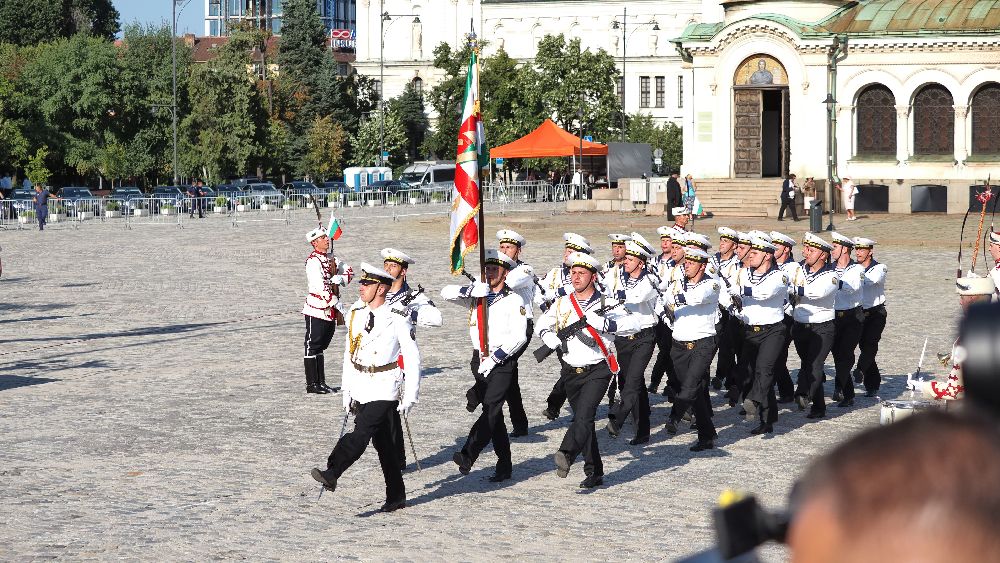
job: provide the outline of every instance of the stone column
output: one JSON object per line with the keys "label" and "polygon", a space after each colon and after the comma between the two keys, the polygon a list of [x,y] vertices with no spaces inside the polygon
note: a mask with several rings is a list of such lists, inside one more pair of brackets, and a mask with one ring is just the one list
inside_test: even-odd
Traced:
{"label": "stone column", "polygon": [[966,119],[969,107],[967,105],[954,105],[955,118],[954,133],[954,159],[963,165],[968,157],[968,148],[966,142]]}
{"label": "stone column", "polygon": [[897,120],[896,128],[897,144],[897,153],[896,157],[899,164],[905,164],[909,156],[909,133],[908,118],[910,111],[909,105],[895,105]]}

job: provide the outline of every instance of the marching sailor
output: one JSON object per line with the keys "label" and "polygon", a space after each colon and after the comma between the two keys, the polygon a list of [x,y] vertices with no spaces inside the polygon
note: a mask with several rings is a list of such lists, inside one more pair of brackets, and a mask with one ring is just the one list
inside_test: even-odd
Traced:
{"label": "marching sailor", "polygon": [[649,442],[650,424],[650,407],[644,374],[652,355],[654,344],[654,330],[658,317],[655,311],[659,294],[656,283],[645,265],[652,254],[652,249],[647,241],[636,232],[625,244],[625,259],[620,271],[621,288],[608,297],[624,302],[625,311],[638,323],[638,332],[625,336],[616,336],[615,341],[620,369],[618,377],[621,401],[612,405],[609,411],[607,430],[612,437],[617,437],[628,415],[632,415],[636,433],[629,445],[639,445]]}
{"label": "marching sailor", "polygon": [[[651,375],[650,387],[654,393],[665,373],[667,377],[667,382],[662,393],[672,403],[682,386],[676,367],[673,365],[671,352],[672,344],[672,321],[665,318],[661,324],[657,340],[658,351]],[[657,268],[658,274],[659,289],[663,292],[673,283],[684,279],[684,270],[683,265],[687,232],[674,227],[658,230],[661,236],[661,248],[663,237],[670,238],[669,259],[665,261],[661,259]],[[661,300],[656,310],[665,310],[666,303]]]}
{"label": "marching sailor", "polygon": [[541,287],[531,267],[520,259],[521,252],[526,243],[524,237],[512,230],[504,229],[497,232],[499,252],[508,256],[516,264],[506,276],[506,283],[509,288],[519,294],[524,302],[527,322],[526,343],[511,361],[514,365],[514,370],[506,399],[512,427],[510,437],[519,437],[526,436],[528,432],[528,421],[519,384],[519,358],[530,342],[534,327],[533,316],[533,305],[537,290]]}
{"label": "marching sailor", "polygon": [[854,374],[854,382],[863,384],[866,390],[866,397],[875,397],[880,387],[881,374],[877,364],[877,354],[881,336],[886,325],[887,315],[885,304],[885,281],[888,268],[874,259],[873,252],[876,241],[856,236],[854,240],[854,249],[857,262],[863,268],[862,293],[863,324],[859,344],[859,354]]}
{"label": "marching sailor", "polygon": [[[541,315],[536,326],[536,333],[549,349],[561,349],[561,374],[574,413],[574,417],[555,455],[558,476],[565,478],[577,456],[583,453],[585,480],[579,485],[583,488],[593,488],[603,484],[603,466],[599,451],[594,422],[597,408],[605,394],[614,373],[618,372],[618,363],[615,355],[614,336],[634,334],[639,328],[632,315],[620,315],[614,309],[598,315],[605,298],[593,287],[601,265],[594,257],[577,251],[569,256],[567,262],[571,268],[572,291],[567,295],[558,297],[549,309]],[[561,341],[558,331],[584,318],[586,326]]]}
{"label": "marching sailor", "polygon": [[698,434],[698,442],[689,449],[695,452],[713,448],[717,436],[712,418],[712,410],[707,390],[709,367],[717,347],[716,321],[719,302],[720,282],[705,275],[709,255],[699,248],[686,248],[682,264],[684,279],[669,286],[666,298],[674,314],[671,350],[672,360],[683,385],[675,399],[666,426],[667,433],[676,434],[677,425],[688,408],[693,408]]}
{"label": "marching sailor", "polygon": [[839,282],[837,271],[829,262],[832,245],[808,231],[803,240],[803,256],[804,280],[795,286],[798,301],[793,311],[793,341],[801,362],[796,395],[800,411],[808,404],[813,403],[806,418],[815,419],[825,417],[826,407],[823,387],[825,378],[823,367],[833,345],[834,333],[834,305]]}
{"label": "marching sailor", "polygon": [[[476,392],[483,406],[482,413],[471,429],[463,448],[454,454],[453,459],[462,475],[468,475],[472,466],[486,445],[492,442],[497,461],[494,474],[488,479],[492,482],[501,482],[511,478],[512,466],[510,443],[504,419],[503,408],[516,368],[517,359],[527,341],[526,336],[528,314],[523,298],[505,284],[506,275],[515,267],[515,262],[505,254],[489,248],[485,262],[486,282],[477,281],[468,286],[450,285],[443,288],[441,294],[445,299],[467,305],[470,309],[469,333],[474,348],[470,365],[476,381]],[[479,298],[485,298],[487,309],[486,316],[488,324],[486,335],[488,347],[484,352],[478,308],[482,306]]]}
{"label": "marching sailor", "polygon": [[632,238],[628,235],[618,233],[608,234],[611,244],[611,258],[602,268],[602,277],[607,279],[614,277],[612,271],[620,267],[624,261],[625,253],[625,243]]}
{"label": "marching sailor", "polygon": [[692,210],[685,207],[675,207],[671,210],[675,220],[675,223],[671,226],[681,233],[691,230],[689,225],[691,220]]}
{"label": "marching sailor", "polygon": [[731,294],[730,289],[735,281],[740,268],[740,262],[735,252],[738,239],[737,231],[727,227],[719,227],[719,251],[715,253],[713,257],[718,269],[721,284],[720,299],[720,319],[717,336],[719,345],[716,375],[711,381],[713,389],[719,390],[729,382],[731,373],[736,364],[736,351],[734,347],[734,338],[731,333],[738,321],[733,321],[733,313],[737,308]]}
{"label": "marching sailor", "polygon": [[346,411],[355,413],[355,428],[339,440],[329,458],[326,470],[312,469],[312,477],[330,491],[336,490],[338,479],[364,452],[369,442],[373,443],[378,455],[386,487],[386,501],[380,510],[388,513],[406,506],[405,489],[397,453],[401,448],[402,434],[393,432],[393,415],[401,414],[404,418],[417,401],[420,380],[421,356],[412,335],[412,325],[408,317],[393,312],[385,303],[385,296],[394,278],[390,273],[362,262],[360,284],[360,300],[353,305],[347,315],[347,333],[343,363],[343,403]]}
{"label": "marching sailor", "polygon": [[839,400],[838,407],[853,406],[855,393],[852,372],[855,361],[855,351],[860,341],[864,319],[862,305],[862,281],[864,268],[852,259],[851,255],[854,245],[853,240],[835,231],[831,233],[833,250],[831,257],[840,280],[835,298],[834,340],[832,350],[835,367],[835,391],[834,400]]}
{"label": "marching sailor", "polygon": [[337,324],[344,324],[343,307],[339,299],[340,287],[347,285],[353,276],[353,270],[345,263],[338,263],[327,254],[330,249],[330,240],[324,228],[317,228],[307,232],[306,239],[313,248],[306,261],[305,266],[308,285],[308,291],[302,311],[305,320],[306,328],[304,343],[304,363],[307,393],[324,394],[337,391],[325,384],[324,352],[331,342]]}
{"label": "marching sailor", "polygon": [[778,411],[774,388],[774,370],[785,340],[784,309],[788,295],[788,277],[773,261],[775,246],[769,240],[758,237],[752,239],[747,268],[742,269],[735,287],[742,299],[745,325],[742,349],[746,363],[751,370],[744,407],[748,420],[758,417],[759,425],[751,431],[753,435],[773,432],[773,423],[777,421]]}
{"label": "marching sailor", "polygon": [[784,309],[784,342],[774,368],[776,386],[778,395],[777,400],[778,404],[789,403],[794,400],[794,383],[791,378],[787,365],[788,352],[792,341],[791,332],[793,321],[792,313],[797,296],[793,293],[797,284],[801,284],[804,279],[804,273],[801,263],[794,260],[792,249],[796,243],[794,239],[777,231],[770,231],[770,235],[776,250],[774,257],[776,265],[785,273],[789,282],[789,294]]}
{"label": "marching sailor", "polygon": [[[735,407],[749,390],[749,369],[743,349],[743,345],[745,334],[746,319],[742,311],[742,298],[737,294],[735,282],[728,290],[734,295],[734,303],[740,304],[731,311],[730,326],[730,334],[734,350],[736,354],[736,363],[729,375],[727,383],[727,398],[731,407]],[[752,236],[748,233],[740,231],[737,235],[737,243],[735,253],[738,264],[736,271],[737,279],[741,274],[742,270],[749,267],[751,244]]]}
{"label": "marching sailor", "polygon": [[[570,272],[569,257],[577,251],[588,255],[592,254],[593,249],[585,238],[575,233],[564,233],[564,240],[565,249],[562,267],[551,269],[542,280],[542,289],[536,297],[536,304],[541,304],[543,313],[545,305],[549,305],[557,298],[572,292],[572,285]],[[565,380],[561,376],[554,385],[547,399],[547,406],[541,414],[551,421],[558,417],[561,409],[567,398],[567,394],[564,386]],[[600,283],[599,279],[594,283]]]}

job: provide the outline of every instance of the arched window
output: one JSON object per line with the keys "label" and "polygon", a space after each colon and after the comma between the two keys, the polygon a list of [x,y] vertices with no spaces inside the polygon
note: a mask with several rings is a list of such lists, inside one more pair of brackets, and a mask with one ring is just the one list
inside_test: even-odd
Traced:
{"label": "arched window", "polygon": [[954,151],[954,104],[952,95],[945,87],[939,84],[930,84],[921,89],[913,99],[914,145],[914,155],[952,155]]}
{"label": "arched window", "polygon": [[881,84],[873,84],[862,90],[857,99],[856,108],[857,154],[861,156],[877,156],[882,155],[895,157],[897,145],[896,140],[896,116],[894,95],[887,87]]}
{"label": "arched window", "polygon": [[423,94],[423,81],[421,77],[417,76],[411,80],[413,89],[422,96]]}
{"label": "arched window", "polygon": [[972,134],[972,154],[1000,155],[1000,83],[987,83],[978,89],[972,99],[971,106]]}

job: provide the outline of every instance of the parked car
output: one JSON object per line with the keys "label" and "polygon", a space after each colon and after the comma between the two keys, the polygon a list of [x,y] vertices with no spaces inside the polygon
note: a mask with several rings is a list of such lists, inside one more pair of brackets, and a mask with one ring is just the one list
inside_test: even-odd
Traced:
{"label": "parked car", "polygon": [[432,162],[417,162],[406,167],[401,175],[400,179],[415,187],[419,187],[428,198],[436,193],[449,193],[454,189],[455,171],[455,161],[434,161]]}
{"label": "parked car", "polygon": [[215,187],[215,202],[213,202],[211,207],[216,206],[220,197],[225,199],[225,206],[230,210],[234,209],[236,204],[240,197],[244,195],[245,191],[241,188],[230,184],[221,184],[216,186]]}
{"label": "parked car", "polygon": [[100,199],[94,196],[88,188],[82,187],[64,187],[59,191],[59,196],[64,202],[68,213],[73,216],[80,212],[89,212],[94,214],[95,216],[101,213],[100,207]]}
{"label": "parked car", "polygon": [[257,183],[249,184],[243,198],[249,201],[251,208],[258,209],[264,204],[278,206],[282,206],[285,200],[285,196],[281,194],[273,184],[269,182]]}
{"label": "parked car", "polygon": [[299,207],[303,206],[310,200],[310,196],[314,197],[318,200],[323,200],[326,196],[326,190],[317,186],[311,182],[301,181],[293,181],[282,186],[281,191],[288,200],[295,202]]}
{"label": "parked car", "polygon": [[332,193],[347,194],[352,193],[353,190],[343,181],[329,181],[321,183],[321,187],[328,193]]}
{"label": "parked car", "polygon": [[155,186],[150,195],[152,211],[152,213],[159,213],[162,207],[167,206],[172,206],[178,209],[181,207],[181,203],[186,196],[178,186]]}
{"label": "parked car", "polygon": [[382,180],[368,184],[364,191],[386,192],[391,194],[395,194],[399,191],[406,191],[412,189],[408,182],[401,180]]}
{"label": "parked car", "polygon": [[117,187],[112,189],[108,197],[108,202],[116,202],[120,210],[124,212],[129,212],[133,209],[139,208],[144,205],[145,194],[137,187]]}
{"label": "parked car", "polygon": [[28,189],[13,189],[9,197],[10,203],[11,216],[6,218],[12,219],[18,216],[25,211],[33,211],[34,207],[34,203],[33,199],[35,194],[34,190]]}

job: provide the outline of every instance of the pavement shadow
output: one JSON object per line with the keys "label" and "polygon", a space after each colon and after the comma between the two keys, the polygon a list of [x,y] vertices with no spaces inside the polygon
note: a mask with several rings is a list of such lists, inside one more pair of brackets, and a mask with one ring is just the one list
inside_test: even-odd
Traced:
{"label": "pavement shadow", "polygon": [[[40,316],[16,319],[0,319],[0,324],[7,324],[25,322],[34,322],[56,320],[67,318],[70,318],[70,315],[50,315],[46,316]],[[85,316],[83,315],[75,315],[78,316]]]}
{"label": "pavement shadow", "polygon": [[[204,328],[227,324],[221,322],[162,325],[147,326],[115,332],[99,332],[79,335],[65,340],[81,341],[144,336],[163,334],[173,334],[189,332]],[[44,341],[58,343],[59,339],[40,337],[38,338],[24,338],[4,340],[0,340],[0,344],[19,342]]]}
{"label": "pavement shadow", "polygon": [[60,381],[59,379],[40,377],[21,376],[11,375],[0,375],[0,392],[12,389],[29,386]]}

